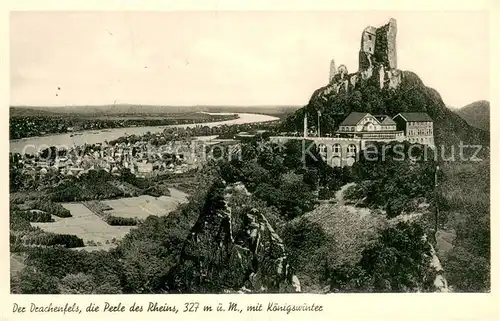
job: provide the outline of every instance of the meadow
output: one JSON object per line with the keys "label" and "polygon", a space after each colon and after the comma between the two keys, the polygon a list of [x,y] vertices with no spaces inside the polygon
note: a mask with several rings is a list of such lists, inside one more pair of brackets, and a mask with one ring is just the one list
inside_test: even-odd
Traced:
{"label": "meadow", "polygon": [[136,197],[124,198],[102,201],[107,205],[113,209],[106,212],[109,214],[116,217],[133,218],[144,219],[151,215],[160,216],[165,215],[176,209],[179,204],[187,202],[187,194],[173,188],[170,188],[171,196],[165,196],[155,197],[148,195],[143,195]]}
{"label": "meadow", "polygon": [[[38,227],[47,232],[75,235],[83,240],[86,245],[84,249],[87,250],[102,249],[106,250],[113,247],[134,227],[128,226],[110,225],[83,204],[79,203],[60,203],[63,207],[71,212],[72,217],[62,218],[53,216],[55,222],[37,223],[31,223],[33,226]],[[157,198],[147,195],[142,195],[138,197],[125,198],[113,200],[101,201],[112,209],[106,212],[111,215],[116,217],[144,219],[151,215],[158,216],[166,215],[177,208],[179,204],[187,202],[187,194],[173,188],[170,188],[171,196],[162,196]]]}
{"label": "meadow", "polygon": [[[72,217],[64,218],[54,217],[55,222],[45,223],[31,223],[33,226],[38,227],[45,231],[60,234],[66,234],[75,235],[84,240],[85,244],[93,245],[94,244],[101,249],[111,248],[116,241],[121,239],[129,232],[132,227],[128,226],[113,226],[109,225],[82,204],[78,203],[62,203],[62,206],[71,212]],[[92,249],[92,246],[87,249]]]}

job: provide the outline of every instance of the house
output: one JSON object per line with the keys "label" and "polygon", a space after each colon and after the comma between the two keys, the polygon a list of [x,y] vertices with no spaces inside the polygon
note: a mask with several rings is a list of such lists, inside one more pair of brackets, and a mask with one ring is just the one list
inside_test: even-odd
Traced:
{"label": "house", "polygon": [[351,112],[339,126],[337,133],[338,136],[348,138],[356,138],[365,140],[380,141],[390,141],[394,140],[401,141],[404,139],[404,131],[401,130],[397,130],[397,125],[388,115],[378,115],[374,116],[369,113]]}
{"label": "house", "polygon": [[153,164],[151,163],[147,163],[143,162],[141,163],[137,163],[137,172],[140,173],[151,173],[153,170]]}
{"label": "house", "polygon": [[38,161],[37,164],[38,167],[45,168],[49,167],[49,163],[45,161]]}
{"label": "house", "polygon": [[386,130],[388,131],[397,130],[397,126],[395,122],[394,122],[392,118],[386,115],[375,115],[374,117],[379,121],[381,125],[381,129],[384,131]]}
{"label": "house", "polygon": [[66,175],[71,176],[79,176],[84,170],[83,168],[79,167],[71,167],[73,168],[68,168]]}
{"label": "house", "polygon": [[427,113],[417,112],[412,113],[400,113],[396,115],[393,119],[397,125],[397,129],[404,131],[405,139],[411,143],[417,143],[434,146],[433,125],[433,121]]}

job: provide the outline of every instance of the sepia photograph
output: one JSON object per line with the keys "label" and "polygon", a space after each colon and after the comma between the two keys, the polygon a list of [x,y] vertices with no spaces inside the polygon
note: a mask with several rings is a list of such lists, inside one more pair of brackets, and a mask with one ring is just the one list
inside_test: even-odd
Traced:
{"label": "sepia photograph", "polygon": [[[166,294],[491,293],[490,208],[490,28],[488,11],[442,11],[11,11],[9,16],[10,76],[9,141],[9,215],[10,293],[19,295]],[[313,307],[276,305],[276,309],[307,310]],[[145,305],[153,311],[177,307]]]}

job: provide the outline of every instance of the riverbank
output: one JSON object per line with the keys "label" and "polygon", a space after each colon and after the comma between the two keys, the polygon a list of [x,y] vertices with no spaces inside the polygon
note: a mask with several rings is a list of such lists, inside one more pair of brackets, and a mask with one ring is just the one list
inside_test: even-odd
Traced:
{"label": "riverbank", "polygon": [[[211,114],[200,112],[187,115],[186,114],[160,115],[146,117],[139,115],[137,117],[129,116],[102,116],[90,117],[86,115],[77,116],[71,115],[64,117],[33,116],[23,117],[10,117],[9,121],[11,142],[24,139],[45,137],[53,135],[65,134],[80,135],[87,132],[105,132],[117,128],[149,127],[154,126],[177,126],[195,124],[201,124],[222,121],[232,120],[240,117],[235,113],[231,113]],[[32,129],[40,126],[44,126],[44,128]]]}
{"label": "riverbank", "polygon": [[34,137],[40,137],[52,135],[78,133],[95,130],[98,131],[120,128],[152,126],[160,126],[181,125],[197,123],[204,123],[231,120],[239,117],[236,113],[218,114],[211,114],[197,113],[188,113],[157,115],[152,116],[138,115],[125,115],[121,116],[111,115],[107,116],[97,115],[93,117],[88,115],[20,116],[11,116],[9,119],[9,126],[10,136],[13,140]]}
{"label": "riverbank", "polygon": [[19,139],[10,141],[10,152],[15,153],[31,153],[53,146],[70,146],[88,144],[95,144],[118,139],[120,137],[131,135],[143,135],[148,132],[153,133],[163,132],[164,128],[187,128],[201,126],[214,127],[226,125],[234,125],[256,123],[261,123],[279,120],[279,118],[273,116],[258,114],[242,113],[238,113],[238,118],[228,120],[212,122],[188,124],[176,125],[154,126],[132,127],[108,129],[98,131],[94,130],[83,131],[76,135],[69,133]]}

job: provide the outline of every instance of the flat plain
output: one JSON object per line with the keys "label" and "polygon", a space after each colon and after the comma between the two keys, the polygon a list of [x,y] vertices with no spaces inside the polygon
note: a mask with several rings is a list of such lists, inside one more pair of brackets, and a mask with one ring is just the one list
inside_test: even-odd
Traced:
{"label": "flat plain", "polygon": [[[134,226],[113,226],[108,224],[81,203],[61,203],[62,206],[71,212],[72,217],[66,218],[61,218],[53,216],[55,222],[45,223],[31,223],[33,226],[41,228],[45,231],[60,234],[68,234],[75,235],[83,239],[86,246],[81,249],[90,250],[107,250],[115,246],[117,241],[121,240]],[[187,202],[187,194],[173,188],[170,188],[171,196],[162,196],[157,198],[147,195],[136,197],[102,201],[110,206],[114,209],[107,212],[110,214],[119,217],[135,217],[141,219],[145,219],[151,215],[159,216],[166,215],[177,208],[179,204]]]}
{"label": "flat plain", "polygon": [[187,194],[173,188],[170,188],[171,196],[165,196],[155,197],[147,195],[143,195],[136,197],[124,198],[113,200],[107,200],[102,202],[113,208],[113,210],[105,211],[109,214],[117,217],[132,218],[144,219],[151,215],[160,216],[165,215],[176,209],[179,204],[187,202]]}

